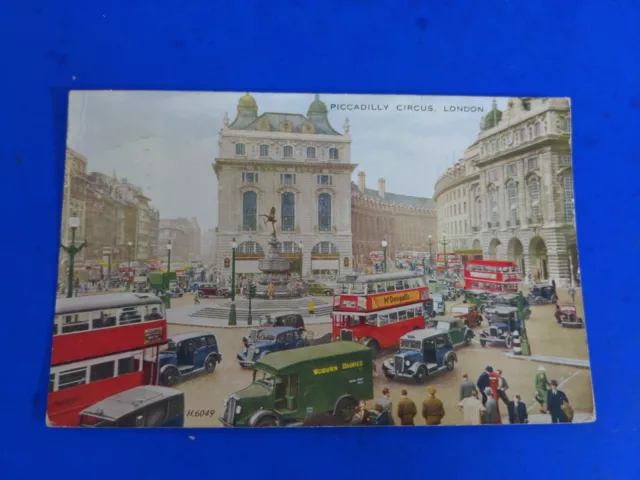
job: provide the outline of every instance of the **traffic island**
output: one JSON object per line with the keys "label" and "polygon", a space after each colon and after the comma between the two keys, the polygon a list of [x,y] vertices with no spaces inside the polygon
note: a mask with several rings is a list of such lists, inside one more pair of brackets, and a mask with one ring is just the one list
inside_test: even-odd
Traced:
{"label": "traffic island", "polygon": [[533,355],[525,356],[507,352],[506,357],[516,359],[536,362],[570,366],[590,369],[590,364],[589,360],[550,356],[544,355]]}

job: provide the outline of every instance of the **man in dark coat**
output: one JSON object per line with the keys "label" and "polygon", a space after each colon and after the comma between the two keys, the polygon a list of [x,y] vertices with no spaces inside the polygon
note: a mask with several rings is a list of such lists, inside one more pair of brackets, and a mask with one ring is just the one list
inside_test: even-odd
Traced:
{"label": "man in dark coat", "polygon": [[414,425],[414,418],[417,414],[417,408],[415,402],[408,398],[407,390],[403,389],[401,392],[401,399],[398,403],[397,410],[397,414],[401,425]]}
{"label": "man in dark coat", "polygon": [[551,389],[547,391],[547,408],[551,416],[552,423],[567,423],[570,422],[562,408],[562,407],[565,402],[570,403],[565,393],[558,389],[558,382],[555,380],[551,380],[550,385],[551,385]]}
{"label": "man in dark coat", "polygon": [[521,400],[520,395],[515,395],[513,400],[509,401],[508,406],[509,423],[514,424],[523,424],[528,423],[528,417],[527,408],[525,404]]}
{"label": "man in dark coat", "polygon": [[484,369],[486,370],[479,375],[477,382],[477,386],[482,396],[482,401],[483,405],[486,405],[487,399],[485,392],[486,388],[490,386],[489,373],[493,373],[493,368],[489,365]]}
{"label": "man in dark coat", "polygon": [[471,397],[474,391],[477,391],[476,387],[473,382],[469,380],[468,376],[465,372],[462,377],[462,382],[460,386],[459,401],[461,401],[466,398]]}
{"label": "man in dark coat", "polygon": [[384,408],[380,405],[376,404],[374,409],[377,415],[376,420],[376,425],[386,426],[390,425],[389,418],[389,411]]}

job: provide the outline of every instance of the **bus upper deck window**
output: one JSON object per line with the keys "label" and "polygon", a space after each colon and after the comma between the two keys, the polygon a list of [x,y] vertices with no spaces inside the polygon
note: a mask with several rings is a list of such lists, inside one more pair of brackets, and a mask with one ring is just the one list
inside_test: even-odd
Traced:
{"label": "bus upper deck window", "polygon": [[376,292],[378,293],[382,293],[386,292],[385,284],[381,283],[378,283],[376,286]]}
{"label": "bus upper deck window", "polygon": [[395,283],[393,282],[387,282],[386,285],[386,289],[388,292],[392,292],[395,291]]}

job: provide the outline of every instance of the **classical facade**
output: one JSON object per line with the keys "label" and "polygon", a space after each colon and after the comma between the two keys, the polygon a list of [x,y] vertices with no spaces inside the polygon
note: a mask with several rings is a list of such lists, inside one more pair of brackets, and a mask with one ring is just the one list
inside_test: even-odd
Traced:
{"label": "classical facade", "polygon": [[219,221],[217,230],[215,266],[230,274],[230,268],[224,268],[224,260],[231,257],[233,238],[238,243],[236,269],[237,273],[258,273],[258,261],[268,249],[268,241],[272,231],[271,225],[264,222],[264,215],[275,209],[277,235],[282,244],[283,253],[298,261],[302,257],[303,274],[307,275],[313,272],[349,272],[352,268],[352,250],[350,180],[355,166],[350,160],[350,146],[349,123],[345,121],[344,134],[337,131],[329,124],[327,107],[317,96],[310,105],[306,116],[298,113],[258,113],[258,106],[253,97],[247,93],[239,99],[236,118],[232,121],[225,115],[223,127],[219,134],[219,154],[213,166],[218,180]]}
{"label": "classical facade", "polygon": [[386,181],[383,177],[378,180],[378,190],[366,188],[366,174],[361,170],[358,174],[358,183],[351,185],[352,193],[351,212],[352,220],[354,263],[357,268],[364,270],[367,265],[371,265],[370,252],[382,250],[381,241],[386,240],[389,257],[393,258],[398,251],[429,252],[429,235],[431,235],[432,248],[434,256],[437,248],[437,216],[435,203],[431,198],[415,197],[386,192]]}
{"label": "classical facade", "polygon": [[477,139],[466,151],[463,158],[450,168],[436,183],[434,199],[437,203],[438,219],[438,231],[446,233],[452,249],[482,249],[484,258],[508,259],[518,263],[524,276],[542,280],[554,279],[559,285],[579,280],[576,235],[574,219],[571,138],[570,104],[568,99],[554,98],[508,98],[508,108],[503,112],[498,109],[495,103],[490,113],[481,120],[481,131]]}

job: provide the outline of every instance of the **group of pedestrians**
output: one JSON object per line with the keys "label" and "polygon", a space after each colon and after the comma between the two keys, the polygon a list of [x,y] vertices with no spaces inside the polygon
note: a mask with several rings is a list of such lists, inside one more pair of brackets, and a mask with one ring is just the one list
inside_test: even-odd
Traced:
{"label": "group of pedestrians", "polygon": [[[372,413],[367,408],[366,402],[362,401],[357,407],[353,421],[353,425],[380,425],[385,426],[396,425],[393,413],[393,405],[391,399],[391,393],[389,388],[383,388],[382,395],[376,402]],[[442,401],[436,397],[436,389],[432,386],[427,387],[428,397],[423,401],[421,413],[426,425],[440,425],[442,419],[445,415],[444,405]],[[409,398],[407,390],[403,389],[401,392],[401,398],[397,406],[396,415],[399,420],[401,426],[411,426],[415,425],[415,418],[418,414],[418,410],[415,402]]]}

